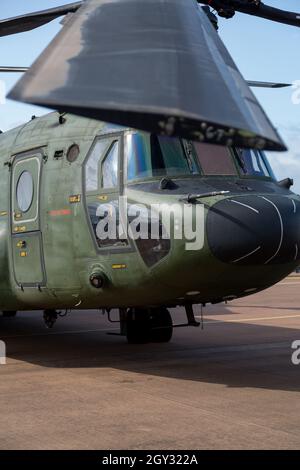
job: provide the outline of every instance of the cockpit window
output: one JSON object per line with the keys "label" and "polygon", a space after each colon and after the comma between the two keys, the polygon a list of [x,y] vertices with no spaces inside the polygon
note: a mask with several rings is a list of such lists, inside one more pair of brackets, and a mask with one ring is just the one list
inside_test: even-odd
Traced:
{"label": "cockpit window", "polygon": [[112,188],[116,188],[118,185],[118,173],[119,145],[117,140],[112,145],[102,164],[102,171],[101,186],[103,189]]}
{"label": "cockpit window", "polygon": [[193,142],[177,138],[172,138],[150,134],[134,133],[126,136],[125,153],[127,157],[127,180],[132,181],[150,178],[158,178],[166,176],[190,176],[194,175],[215,176],[241,176],[264,177],[274,178],[271,168],[263,152],[258,150],[239,149],[208,144]]}
{"label": "cockpit window", "polygon": [[227,175],[225,176],[237,175],[237,170],[233,158],[231,150],[227,147],[224,147],[210,144],[206,144],[198,143],[194,142],[193,144],[197,158],[201,167],[202,171],[204,175]]}
{"label": "cockpit window", "polygon": [[97,191],[99,184],[99,163],[105,152],[108,148],[110,144],[110,139],[104,139],[102,140],[98,140],[92,149],[91,153],[88,158],[85,169],[85,182],[87,191]]}
{"label": "cockpit window", "polygon": [[175,138],[161,137],[154,135],[131,134],[126,136],[127,172],[127,181],[155,177],[199,174],[199,168],[193,155],[186,152],[183,141]]}
{"label": "cockpit window", "polygon": [[236,155],[238,164],[240,169],[240,173],[245,176],[268,177],[274,177],[271,169],[264,155],[261,151],[249,149],[236,149]]}

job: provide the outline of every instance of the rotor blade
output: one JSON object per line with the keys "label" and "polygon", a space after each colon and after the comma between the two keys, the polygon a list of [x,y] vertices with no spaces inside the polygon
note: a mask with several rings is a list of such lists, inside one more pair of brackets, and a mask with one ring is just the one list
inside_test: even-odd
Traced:
{"label": "rotor blade", "polygon": [[279,83],[266,82],[256,81],[247,81],[248,86],[252,87],[265,88],[274,88],[278,89],[279,88],[283,88],[292,86],[291,84]]}
{"label": "rotor blade", "polygon": [[0,20],[0,37],[14,34],[31,30],[39,27],[48,23],[61,16],[74,12],[81,6],[83,2],[79,1],[58,7],[29,14],[27,14],[12,18],[8,19]]}
{"label": "rotor blade", "polygon": [[234,145],[245,147],[285,150],[285,146],[239,72],[227,50],[204,12],[194,0],[88,0],[74,15],[38,60],[12,91],[9,98],[48,107],[158,134],[183,137],[194,140],[223,145]]}
{"label": "rotor blade", "polygon": [[16,67],[4,66],[0,66],[0,73],[22,73],[27,71],[30,69],[27,67]]}
{"label": "rotor blade", "polygon": [[217,11],[220,15],[229,18],[233,16],[235,11],[267,19],[273,21],[285,24],[300,27],[300,13],[291,12],[268,6],[259,0],[196,0],[200,3],[208,5]]}
{"label": "rotor blade", "polygon": [[[270,20],[288,25],[300,27],[300,13],[290,12],[268,6],[260,2],[259,6],[258,11],[254,13],[245,11],[246,13]],[[244,10],[240,9],[242,10],[237,10],[242,12]]]}

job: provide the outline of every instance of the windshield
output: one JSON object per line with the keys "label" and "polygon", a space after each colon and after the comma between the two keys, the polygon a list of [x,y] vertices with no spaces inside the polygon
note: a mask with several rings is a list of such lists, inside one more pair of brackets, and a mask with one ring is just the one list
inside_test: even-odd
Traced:
{"label": "windshield", "polygon": [[245,176],[270,177],[275,178],[271,168],[265,155],[262,151],[249,149],[235,149],[236,156],[237,162],[239,166],[241,174]]}
{"label": "windshield", "polygon": [[127,156],[127,180],[132,181],[136,180],[168,176],[187,176],[191,175],[218,176],[243,176],[266,177],[273,177],[272,171],[263,153],[255,150],[249,150],[235,149],[209,144],[205,144],[188,141],[182,139],[138,133],[126,135],[125,153]]}
{"label": "windshield", "polygon": [[238,174],[231,149],[225,147],[209,144],[203,144],[194,142],[192,145],[203,174],[208,176],[211,175],[237,176]]}
{"label": "windshield", "polygon": [[131,180],[155,177],[161,177],[171,175],[182,175],[199,174],[199,169],[193,156],[188,154],[185,150],[184,145],[182,140],[174,138],[163,137],[154,135],[131,134],[127,136],[126,144],[127,162],[127,180]]}

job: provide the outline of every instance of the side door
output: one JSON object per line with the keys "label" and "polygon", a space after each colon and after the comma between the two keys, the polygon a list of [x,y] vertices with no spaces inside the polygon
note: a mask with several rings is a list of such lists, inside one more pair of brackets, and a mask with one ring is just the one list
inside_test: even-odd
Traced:
{"label": "side door", "polygon": [[12,237],[12,256],[15,279],[18,285],[22,287],[40,287],[45,285],[46,280],[44,264],[42,240],[40,214],[40,200],[41,182],[43,162],[43,155],[41,151],[35,151],[15,157],[12,163],[11,174],[11,208],[10,213]]}

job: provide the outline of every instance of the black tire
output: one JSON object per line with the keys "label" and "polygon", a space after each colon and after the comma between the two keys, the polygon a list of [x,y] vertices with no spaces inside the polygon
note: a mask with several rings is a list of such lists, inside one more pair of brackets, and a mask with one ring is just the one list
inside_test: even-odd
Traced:
{"label": "black tire", "polygon": [[127,311],[126,328],[126,332],[127,340],[129,344],[144,344],[149,342],[150,340],[151,329],[150,324],[150,312],[146,309],[138,309],[134,308]]}
{"label": "black tire", "polygon": [[160,343],[168,342],[171,340],[173,332],[173,325],[172,318],[169,312],[166,308],[160,308],[156,309],[152,309],[150,318],[151,326],[151,331],[150,340],[151,342]]}
{"label": "black tire", "polygon": [[2,314],[3,317],[7,318],[11,318],[16,316],[17,315],[17,311],[3,311]]}

